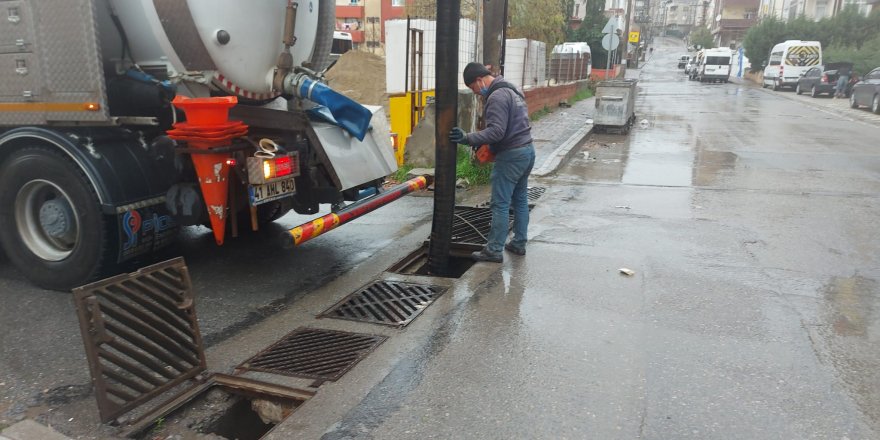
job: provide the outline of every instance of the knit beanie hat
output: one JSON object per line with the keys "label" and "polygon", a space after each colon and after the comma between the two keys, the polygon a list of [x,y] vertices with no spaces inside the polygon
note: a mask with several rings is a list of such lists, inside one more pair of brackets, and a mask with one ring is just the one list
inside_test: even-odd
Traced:
{"label": "knit beanie hat", "polygon": [[471,62],[466,65],[463,71],[463,80],[465,85],[469,86],[475,81],[479,78],[491,74],[491,72],[483,65],[479,63],[475,62]]}

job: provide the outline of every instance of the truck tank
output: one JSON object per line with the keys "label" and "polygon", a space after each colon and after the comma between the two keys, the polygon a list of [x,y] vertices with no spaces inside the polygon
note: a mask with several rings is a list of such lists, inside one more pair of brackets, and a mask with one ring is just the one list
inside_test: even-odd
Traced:
{"label": "truck tank", "polygon": [[[278,96],[279,91],[272,91],[274,73],[279,55],[284,49],[284,19],[288,0],[240,1],[236,0],[103,0],[97,4],[101,54],[105,67],[118,71],[124,70],[131,61],[154,72],[158,66],[164,68],[170,80],[207,85],[244,98],[266,99]],[[315,49],[321,31],[325,40],[332,37],[334,21],[319,23],[319,9],[333,3],[310,0],[296,7],[295,42],[290,51],[294,66],[306,65],[318,70],[323,67],[329,54],[329,47]],[[191,86],[190,96],[207,96],[208,88]],[[129,49],[122,47],[126,41]]]}
{"label": "truck tank", "polygon": [[[335,0],[185,0],[18,0],[9,2],[6,20],[0,21],[0,188],[0,247],[26,278],[43,287],[65,290],[151,260],[153,254],[172,243],[180,226],[210,225],[220,245],[228,229],[235,238],[239,227],[255,229],[293,209],[302,214],[317,214],[320,204],[341,205],[344,200],[356,200],[397,169],[385,115],[380,107],[366,108],[327,87],[322,72],[328,67],[335,25]],[[216,166],[229,168],[228,204],[217,206],[206,201],[204,168],[193,162],[196,154],[190,140],[172,135],[190,115],[171,103],[186,99],[219,99],[232,96],[238,104],[229,110],[229,123],[247,125],[246,134],[233,135]],[[277,156],[266,159],[262,144],[277,144]],[[258,176],[270,168],[273,175]],[[228,198],[212,194],[212,200]]]}

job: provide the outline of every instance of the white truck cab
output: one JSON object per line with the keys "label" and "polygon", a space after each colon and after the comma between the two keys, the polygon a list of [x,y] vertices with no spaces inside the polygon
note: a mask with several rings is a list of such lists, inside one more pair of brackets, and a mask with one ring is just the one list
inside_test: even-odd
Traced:
{"label": "white truck cab", "polygon": [[762,83],[762,87],[771,87],[774,91],[784,87],[795,87],[801,75],[811,68],[822,65],[822,52],[821,43],[817,41],[788,40],[774,46],[771,50],[767,64],[764,69]]}

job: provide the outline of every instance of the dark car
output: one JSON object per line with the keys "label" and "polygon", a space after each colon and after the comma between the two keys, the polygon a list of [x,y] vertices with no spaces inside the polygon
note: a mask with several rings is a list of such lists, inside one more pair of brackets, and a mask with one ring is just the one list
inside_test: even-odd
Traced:
{"label": "dark car", "polygon": [[[796,93],[801,94],[808,91],[814,99],[821,94],[826,93],[830,96],[834,96],[837,82],[841,71],[852,76],[853,63],[840,62],[842,63],[830,63],[824,67],[814,67],[806,71],[798,80],[796,87]],[[845,90],[845,95],[849,97],[854,81],[850,81]]]}
{"label": "dark car", "polygon": [[850,104],[852,108],[857,108],[862,105],[866,106],[870,106],[871,111],[876,114],[880,114],[880,66],[872,70],[853,86],[850,98]]}

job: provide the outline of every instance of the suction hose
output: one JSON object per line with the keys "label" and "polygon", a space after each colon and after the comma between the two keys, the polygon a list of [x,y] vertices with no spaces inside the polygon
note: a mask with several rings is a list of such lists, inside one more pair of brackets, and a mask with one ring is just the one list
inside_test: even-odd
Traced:
{"label": "suction hose", "polygon": [[302,99],[306,99],[326,107],[331,113],[337,124],[359,140],[363,141],[369,128],[372,117],[372,112],[353,100],[333,90],[329,87],[304,73],[297,73],[288,76],[284,83],[284,92]]}

